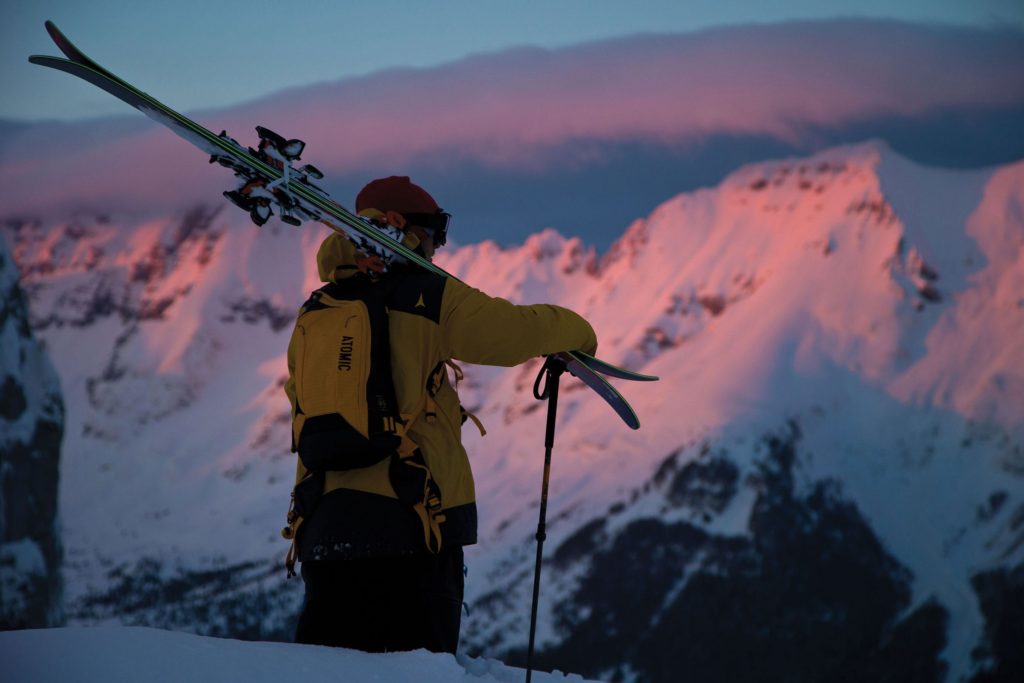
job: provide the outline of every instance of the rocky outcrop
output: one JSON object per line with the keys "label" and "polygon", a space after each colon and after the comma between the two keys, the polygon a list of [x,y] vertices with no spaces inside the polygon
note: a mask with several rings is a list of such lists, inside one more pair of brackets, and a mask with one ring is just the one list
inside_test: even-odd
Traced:
{"label": "rocky outcrop", "polygon": [[41,345],[31,334],[25,296],[18,284],[18,272],[4,245],[0,239],[0,629],[34,628],[58,625],[64,621],[60,567],[62,553],[57,512],[60,446],[64,427],[64,406],[56,373]]}
{"label": "rocky outcrop", "polygon": [[[613,533],[604,533],[605,524],[592,522],[554,551],[554,563],[578,562],[583,576],[574,592],[554,607],[554,626],[560,638],[556,645],[541,649],[535,661],[540,670],[558,668],[608,680],[701,681],[943,680],[948,667],[942,656],[947,640],[948,610],[935,600],[912,604],[911,573],[883,547],[858,509],[844,498],[837,482],[820,481],[801,493],[796,485],[800,429],[793,421],[782,433],[765,435],[762,445],[765,454],[744,484],[757,490],[745,535],[722,535],[685,521],[638,518]],[[672,457],[658,475],[667,502],[699,512],[724,508],[737,491],[737,470],[725,454],[705,452],[704,456],[667,477]],[[488,595],[476,608],[487,610],[501,605],[501,593]],[[508,662],[523,663],[525,653],[515,648],[504,653]],[[617,512],[611,511],[606,525],[612,528]]]}
{"label": "rocky outcrop", "polygon": [[[1020,647],[1024,639],[1024,563],[1013,567],[1001,568],[979,573],[972,578],[972,586],[978,598],[985,621],[985,633],[982,643],[973,653],[976,660],[980,663],[979,672],[971,679],[973,683],[994,683],[1000,681],[1018,681],[1024,679],[1024,648]],[[1024,515],[1018,515],[1017,519],[1024,519]]]}

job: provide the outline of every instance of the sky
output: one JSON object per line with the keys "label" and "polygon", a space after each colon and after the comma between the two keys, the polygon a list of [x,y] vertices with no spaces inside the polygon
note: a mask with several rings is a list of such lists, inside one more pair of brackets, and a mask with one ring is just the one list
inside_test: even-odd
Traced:
{"label": "sky", "polygon": [[0,34],[0,82],[8,96],[0,98],[0,119],[35,120],[71,120],[127,113],[124,105],[91,86],[28,64],[27,55],[58,53],[42,26],[50,18],[85,52],[112,71],[178,109],[188,111],[229,106],[290,87],[362,75],[389,68],[435,66],[470,55],[526,45],[553,48],[637,33],[686,33],[718,26],[843,17],[867,17],[959,25],[1024,27],[1024,4],[1017,0],[857,0],[789,0],[770,4],[751,0],[722,0],[712,3],[681,3],[676,0],[647,0],[641,8],[621,2],[523,0],[516,3],[494,0],[437,0],[416,3],[394,0],[360,3],[306,0],[298,11],[268,0],[145,2],[138,0],[44,0],[8,4]]}

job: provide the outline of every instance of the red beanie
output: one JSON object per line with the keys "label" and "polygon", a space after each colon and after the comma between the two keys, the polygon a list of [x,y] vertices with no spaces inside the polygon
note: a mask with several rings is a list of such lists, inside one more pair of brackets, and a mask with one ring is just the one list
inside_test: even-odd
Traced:
{"label": "red beanie", "polygon": [[360,213],[367,209],[375,209],[382,212],[393,211],[400,213],[423,213],[432,214],[441,210],[435,200],[422,188],[412,183],[408,176],[392,176],[371,181],[358,194],[356,200],[356,212]]}

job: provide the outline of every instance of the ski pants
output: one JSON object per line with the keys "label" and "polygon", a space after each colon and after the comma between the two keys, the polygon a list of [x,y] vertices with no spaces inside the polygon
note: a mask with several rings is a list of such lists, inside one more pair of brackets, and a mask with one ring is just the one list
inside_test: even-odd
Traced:
{"label": "ski pants", "polygon": [[411,555],[310,561],[301,564],[301,573],[305,586],[304,604],[295,635],[295,642],[351,648],[371,652],[402,651],[424,648],[436,652],[456,653],[458,643],[464,588],[463,550],[461,546],[444,547],[437,556],[426,552]]}

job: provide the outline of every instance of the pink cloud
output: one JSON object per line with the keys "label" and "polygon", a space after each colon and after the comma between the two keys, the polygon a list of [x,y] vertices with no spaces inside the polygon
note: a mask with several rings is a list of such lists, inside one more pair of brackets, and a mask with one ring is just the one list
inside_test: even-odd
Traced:
{"label": "pink cloud", "polygon": [[275,99],[247,108],[243,115],[288,120],[293,128],[317,132],[317,151],[348,167],[382,155],[411,155],[452,147],[487,156],[496,150],[501,156],[576,138],[673,140],[712,133],[766,134],[788,139],[799,134],[801,126],[829,126],[873,116],[911,116],[936,108],[963,106],[1003,106],[1024,104],[1024,41],[1017,35],[916,28],[897,24],[850,22],[725,30],[690,36],[637,37],[556,51],[522,50],[466,60],[440,69],[390,72],[372,78],[322,87],[307,107],[302,104],[310,89],[296,91],[287,103]]}
{"label": "pink cloud", "polygon": [[[711,135],[763,135],[793,142],[809,127],[834,127],[874,117],[911,117],[943,108],[1024,106],[1024,40],[1019,32],[918,27],[890,22],[848,21],[723,29],[692,35],[630,37],[558,50],[522,49],[475,57],[433,69],[395,69],[360,78],[291,90],[235,108],[198,114],[195,118],[217,132],[223,127],[244,144],[253,143],[256,123],[308,141],[306,160],[335,173],[385,165],[394,167],[436,152],[439,158],[469,159],[496,167],[521,167],[549,163],[550,150],[565,142],[635,140],[672,144]],[[195,152],[156,126],[124,140],[111,136],[105,144],[78,148],[65,142],[60,151],[11,144],[0,168],[0,184],[7,209],[63,201],[71,203],[128,195],[141,204],[209,194],[209,174],[196,167]],[[231,181],[220,172],[225,190]],[[159,96],[158,88],[139,83]]]}

